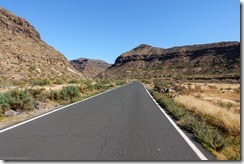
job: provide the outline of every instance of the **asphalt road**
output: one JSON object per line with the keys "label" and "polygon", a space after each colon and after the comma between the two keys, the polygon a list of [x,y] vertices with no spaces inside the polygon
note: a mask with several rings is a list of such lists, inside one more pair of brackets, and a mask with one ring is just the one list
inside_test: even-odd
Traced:
{"label": "asphalt road", "polygon": [[201,160],[192,149],[185,141],[159,109],[149,96],[142,84],[134,81],[133,83],[114,90],[71,106],[22,125],[0,133],[0,159],[3,160]]}

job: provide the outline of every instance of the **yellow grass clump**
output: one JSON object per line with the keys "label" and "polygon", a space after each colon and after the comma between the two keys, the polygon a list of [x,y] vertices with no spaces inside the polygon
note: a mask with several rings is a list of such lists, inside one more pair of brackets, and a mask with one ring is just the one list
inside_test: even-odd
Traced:
{"label": "yellow grass clump", "polygon": [[206,119],[209,123],[217,126],[224,129],[226,131],[230,134],[233,135],[240,135],[240,114],[231,112],[212,103],[208,101],[200,99],[190,95],[181,95],[174,98],[176,102],[180,104],[189,110],[190,110],[197,114],[204,115]]}

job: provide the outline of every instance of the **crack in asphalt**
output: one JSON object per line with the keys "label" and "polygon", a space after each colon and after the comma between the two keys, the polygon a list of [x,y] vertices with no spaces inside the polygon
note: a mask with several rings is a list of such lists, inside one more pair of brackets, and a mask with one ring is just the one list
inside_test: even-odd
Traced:
{"label": "crack in asphalt", "polygon": [[108,119],[109,117],[109,120],[107,124],[105,126],[99,133],[99,135],[96,135],[99,137],[103,139],[105,141],[103,142],[105,143],[101,144],[100,149],[100,151],[95,159],[97,160],[101,155],[103,152],[105,145],[106,147],[107,142],[107,138],[103,136],[100,135],[102,132],[108,128],[112,121],[112,118],[110,114],[109,113]]}
{"label": "crack in asphalt", "polygon": [[99,135],[97,136],[101,138],[105,141],[103,142],[105,143],[101,144],[100,149],[100,151],[95,159],[98,160],[96,159],[100,159],[99,158],[103,152],[104,148],[104,147],[107,143],[107,141],[106,137],[100,136]]}

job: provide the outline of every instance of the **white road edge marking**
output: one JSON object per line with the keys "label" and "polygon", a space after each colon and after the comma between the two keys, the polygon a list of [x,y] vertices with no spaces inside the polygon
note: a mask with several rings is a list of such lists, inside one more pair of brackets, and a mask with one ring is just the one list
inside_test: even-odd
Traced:
{"label": "white road edge marking", "polygon": [[82,100],[71,104],[65,106],[51,111],[35,117],[19,123],[15,125],[8,127],[4,129],[0,130],[0,133],[2,133],[6,131],[22,125],[35,120],[37,119],[45,116],[58,111],[73,105],[80,103],[89,99],[92,99],[93,98],[101,95],[114,90],[125,86],[131,84],[130,82],[129,84],[127,84],[111,89],[95,95]]}
{"label": "white road edge marking", "polygon": [[170,122],[179,133],[187,143],[192,149],[201,160],[208,160],[203,154],[192,142],[184,133],[176,124],[167,114],[156,101],[152,96],[147,89],[143,83],[143,85],[148,94],[155,103],[165,116]]}

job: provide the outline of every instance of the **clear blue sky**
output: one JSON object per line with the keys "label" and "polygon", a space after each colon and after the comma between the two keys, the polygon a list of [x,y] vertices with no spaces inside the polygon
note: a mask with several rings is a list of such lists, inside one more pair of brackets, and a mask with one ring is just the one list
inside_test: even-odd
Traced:
{"label": "clear blue sky", "polygon": [[156,47],[169,48],[175,46],[208,43],[223,41],[240,41],[240,0],[0,0],[0,6],[5,8],[15,14],[24,18],[32,24],[40,33],[43,40],[65,55],[69,60],[81,57],[100,59],[104,60],[110,63],[114,63],[115,59],[124,52],[128,51],[140,44],[145,43]]}

